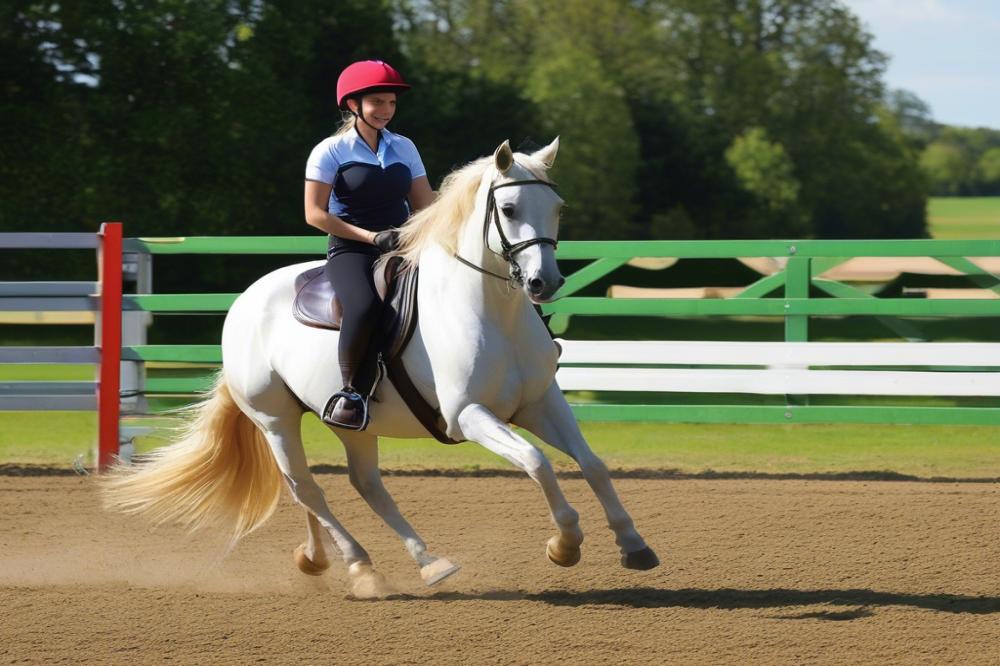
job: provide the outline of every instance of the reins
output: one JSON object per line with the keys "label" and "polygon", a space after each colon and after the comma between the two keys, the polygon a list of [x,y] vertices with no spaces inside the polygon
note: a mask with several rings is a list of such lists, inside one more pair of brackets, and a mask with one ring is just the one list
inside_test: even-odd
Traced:
{"label": "reins", "polygon": [[[486,248],[504,260],[510,266],[510,275],[506,277],[488,270],[469,261],[455,253],[455,258],[463,264],[483,274],[488,275],[507,282],[509,286],[524,284],[523,272],[515,258],[516,254],[534,245],[541,244],[551,245],[555,249],[558,245],[558,241],[552,238],[544,237],[537,237],[517,242],[512,244],[507,238],[500,223],[500,214],[497,207],[494,193],[496,189],[513,186],[532,185],[543,185],[555,190],[555,184],[539,179],[529,179],[490,185],[486,206],[486,213],[483,226],[483,240]],[[489,244],[489,231],[491,220],[495,226],[500,239],[501,247],[501,252],[496,252]]]}

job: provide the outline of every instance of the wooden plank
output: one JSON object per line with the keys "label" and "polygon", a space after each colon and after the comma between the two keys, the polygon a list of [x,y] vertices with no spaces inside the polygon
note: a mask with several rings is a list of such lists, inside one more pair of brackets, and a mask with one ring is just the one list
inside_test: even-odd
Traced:
{"label": "wooden plank", "polygon": [[1000,425],[1000,408],[926,407],[807,406],[685,405],[660,405],[571,404],[574,415],[582,421],[636,422],[738,423],[745,424],[810,423],[848,423],[929,425]]}
{"label": "wooden plank", "polygon": [[11,296],[34,296],[38,297],[65,296],[89,296],[97,293],[97,283],[81,281],[36,281],[20,282],[0,281],[0,296],[6,297]]}
{"label": "wooden plank", "polygon": [[97,400],[96,395],[80,395],[78,396],[0,396],[0,411],[95,411],[97,407]]}
{"label": "wooden plank", "polygon": [[121,376],[123,260],[122,247],[123,235],[121,222],[109,222],[101,225],[98,263],[100,280],[100,325],[98,330],[101,359],[98,369],[99,381],[97,387],[98,416],[97,469],[103,471],[113,464],[119,450],[119,423],[121,412]]}
{"label": "wooden plank", "polygon": [[217,364],[222,362],[221,345],[136,345],[122,348],[122,359],[132,361],[194,363],[206,363]]}
{"label": "wooden plank", "polygon": [[[786,271],[785,295],[787,299],[809,299],[811,275],[811,259],[807,257],[793,257],[788,260]],[[805,315],[790,314],[784,318],[785,340],[791,342],[802,342],[808,340],[809,316]]]}
{"label": "wooden plank", "polygon": [[0,301],[0,312],[35,312],[39,311],[54,312],[93,312],[99,309],[96,298],[92,297],[2,297]]}
{"label": "wooden plank", "polygon": [[[656,257],[695,258],[770,257],[798,256],[803,257],[954,257],[1000,256],[1000,240],[976,240],[899,239],[895,240],[796,240],[696,241],[561,241],[556,255],[562,259],[586,259]],[[324,254],[327,240],[322,235],[307,236],[130,238],[125,241],[125,251],[163,254]],[[95,247],[94,236],[87,234],[78,234],[90,241],[89,247]],[[2,237],[31,234],[0,234],[0,247],[4,247]]]}
{"label": "wooden plank", "polygon": [[94,312],[50,312],[38,311],[4,312],[0,309],[0,324],[23,325],[41,324],[46,325],[94,325],[96,318]]}
{"label": "wooden plank", "polygon": [[561,298],[573,293],[612,272],[625,264],[627,260],[620,259],[600,259],[587,265],[566,278],[566,282],[561,286],[554,298]]}
{"label": "wooden plank", "polygon": [[801,342],[797,343],[773,342],[667,341],[583,341],[558,339],[563,349],[560,364],[654,365],[851,366],[913,366],[1000,367],[1000,343],[907,343]]}
{"label": "wooden plank", "polygon": [[964,299],[942,299],[938,300],[898,298],[894,299],[868,298],[824,299],[792,298],[734,299],[613,299],[594,297],[569,297],[556,302],[544,304],[541,308],[545,314],[644,316],[716,315],[735,316],[747,315],[770,316],[808,315],[817,316],[878,315],[933,317],[951,316],[1000,317],[1000,300]]}
{"label": "wooden plank", "polygon": [[96,234],[90,233],[59,233],[37,232],[18,232],[14,233],[0,233],[0,249],[92,249],[97,247],[98,241]]}
{"label": "wooden plank", "polygon": [[197,377],[163,378],[148,378],[145,382],[144,394],[200,394],[209,391],[214,386],[215,377],[214,373]]}
{"label": "wooden plank", "polygon": [[1000,396],[1000,372],[951,372],[771,369],[756,370],[736,369],[636,368],[592,367],[560,367],[556,378],[562,390],[704,393],[739,393],[781,395],[865,395],[888,396]]}
{"label": "wooden plank", "polygon": [[97,364],[100,359],[99,351],[93,347],[56,347],[34,346],[0,346],[0,363],[19,364],[63,363],[70,364]]}
{"label": "wooden plank", "polygon": [[97,384],[92,381],[6,381],[0,383],[0,396],[61,396],[84,395],[95,395]]}
{"label": "wooden plank", "polygon": [[139,252],[157,255],[170,254],[304,254],[325,255],[328,240],[327,236],[314,235],[310,236],[274,236],[240,237],[236,236],[214,237],[132,238],[125,240],[124,250],[130,252]]}
{"label": "wooden plank", "polygon": [[123,300],[123,309],[157,312],[210,312],[225,313],[239,295],[234,293],[230,294],[222,293],[207,293],[203,294],[168,294],[124,295]]}
{"label": "wooden plank", "polygon": [[[874,299],[877,298],[853,286],[830,280],[818,278],[814,278],[811,283],[819,289],[837,298],[851,298]],[[895,317],[875,317],[879,322],[901,337],[913,341],[923,340],[927,337],[919,328],[912,323]]]}
{"label": "wooden plank", "polygon": [[894,239],[890,240],[758,240],[736,241],[713,240],[709,241],[563,241],[556,252],[559,259],[581,259],[655,257],[699,258],[766,257],[929,257],[955,256],[959,257],[1000,256],[1000,240],[980,240]]}

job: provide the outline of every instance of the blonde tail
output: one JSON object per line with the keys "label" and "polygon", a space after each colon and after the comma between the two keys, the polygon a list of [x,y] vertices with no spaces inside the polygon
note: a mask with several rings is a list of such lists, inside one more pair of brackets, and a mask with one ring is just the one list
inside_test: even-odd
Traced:
{"label": "blonde tail", "polygon": [[167,522],[180,523],[193,531],[210,525],[231,530],[232,544],[262,525],[274,512],[280,497],[282,478],[263,434],[235,403],[221,372],[216,384],[204,401],[190,408],[191,417],[179,439],[172,444],[153,451],[143,462],[134,466],[117,466],[101,481],[106,508],[129,513],[142,513],[158,524]]}

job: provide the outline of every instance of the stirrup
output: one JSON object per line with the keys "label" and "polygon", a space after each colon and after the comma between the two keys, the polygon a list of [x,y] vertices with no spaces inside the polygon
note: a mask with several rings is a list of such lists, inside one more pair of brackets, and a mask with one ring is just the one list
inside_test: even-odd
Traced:
{"label": "stirrup", "polygon": [[[363,431],[369,423],[370,417],[368,406],[368,400],[363,396],[348,386],[332,395],[326,404],[321,414],[321,420],[326,424],[342,428],[359,431]],[[360,424],[356,422],[350,422],[338,420],[333,417],[333,413],[338,397],[360,406],[362,416]]]}

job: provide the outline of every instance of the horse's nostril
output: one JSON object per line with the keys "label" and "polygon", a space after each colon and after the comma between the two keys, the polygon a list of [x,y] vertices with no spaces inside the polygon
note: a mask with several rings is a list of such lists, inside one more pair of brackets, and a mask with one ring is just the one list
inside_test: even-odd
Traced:
{"label": "horse's nostril", "polygon": [[528,286],[532,293],[540,293],[544,287],[544,281],[539,278],[531,278],[528,282]]}

